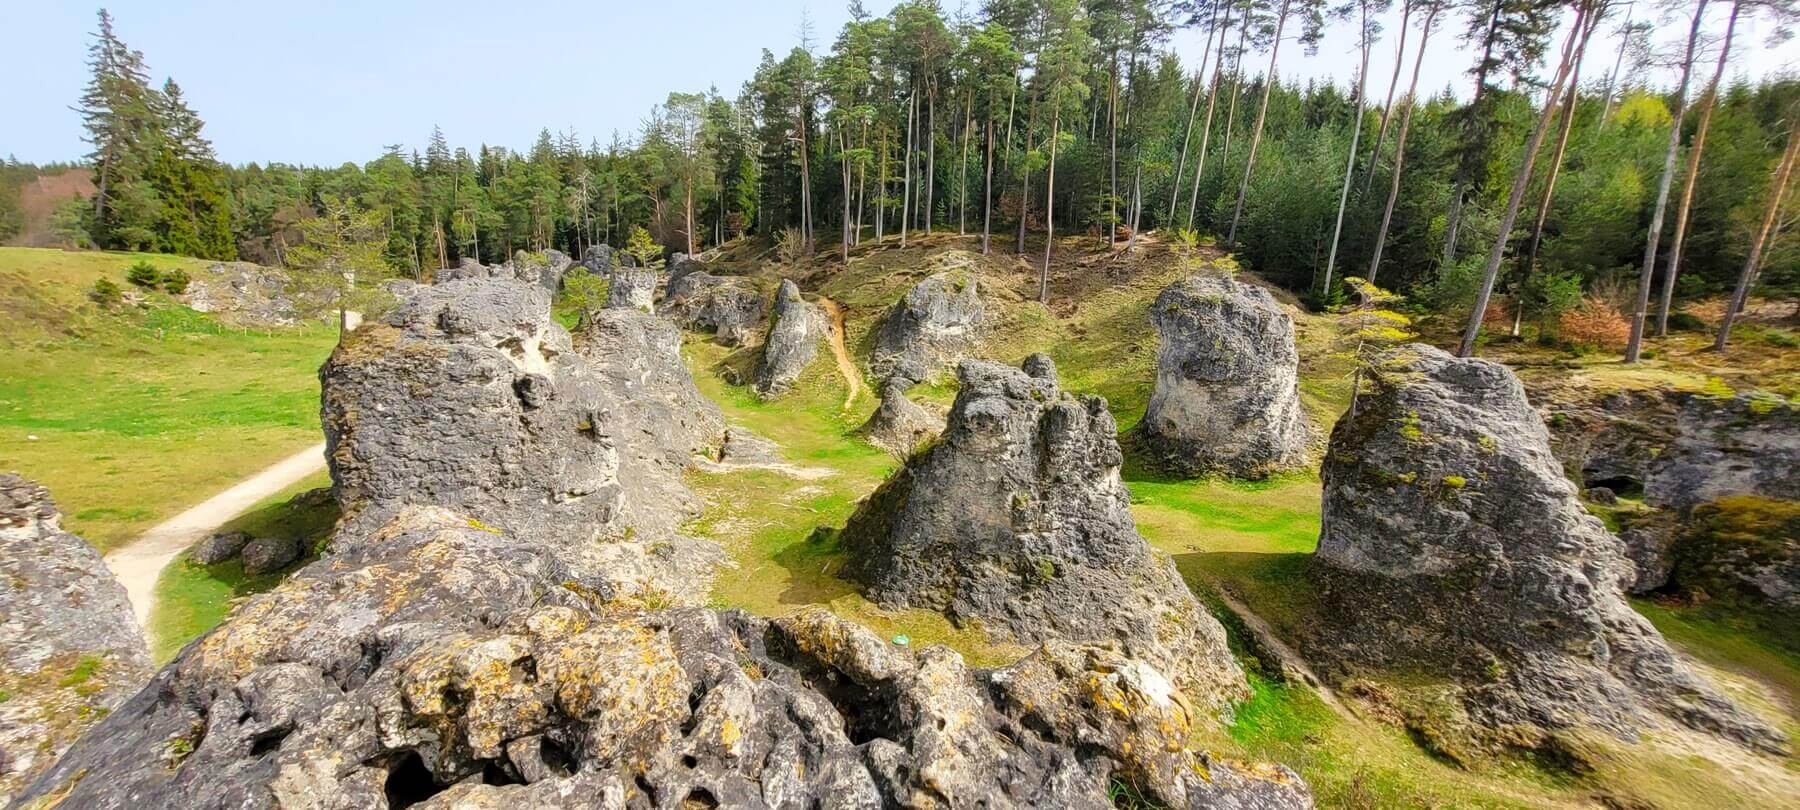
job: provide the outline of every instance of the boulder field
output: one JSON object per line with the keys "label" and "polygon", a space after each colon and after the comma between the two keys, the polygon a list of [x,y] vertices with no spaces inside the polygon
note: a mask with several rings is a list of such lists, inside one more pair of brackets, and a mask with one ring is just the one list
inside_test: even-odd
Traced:
{"label": "boulder field", "polygon": [[[323,555],[271,591],[249,598],[219,627],[183,651],[28,788],[22,800],[86,808],[211,807],[369,808],[961,806],[1106,808],[1114,783],[1131,783],[1148,799],[1170,807],[1295,808],[1311,806],[1307,787],[1286,767],[1229,762],[1184,746],[1198,714],[1159,666],[1116,645],[1052,639],[1019,662],[997,669],[973,668],[948,648],[906,649],[817,607],[778,619],[682,605],[704,591],[709,557],[686,558],[666,519],[685,508],[680,460],[715,437],[717,415],[691,397],[679,364],[663,365],[673,330],[648,312],[606,309],[573,339],[552,321],[544,287],[514,278],[468,278],[421,289],[383,320],[352,334],[321,372],[332,470],[345,513]],[[1099,420],[1103,411],[1058,394],[1051,419]],[[1098,442],[1107,424],[1045,434]],[[1094,471],[1109,505],[1117,484]],[[1055,452],[1078,460],[1094,448],[1069,446]]]}

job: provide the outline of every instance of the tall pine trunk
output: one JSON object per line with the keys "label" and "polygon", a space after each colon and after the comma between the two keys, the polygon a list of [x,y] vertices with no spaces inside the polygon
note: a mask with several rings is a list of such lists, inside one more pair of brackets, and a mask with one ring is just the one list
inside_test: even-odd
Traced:
{"label": "tall pine trunk", "polygon": [[965,114],[962,151],[958,166],[958,235],[967,235],[967,167],[973,121],[972,116],[972,92],[965,96]]}
{"label": "tall pine trunk", "polygon": [[1277,63],[1283,30],[1289,6],[1289,0],[1282,0],[1277,17],[1277,23],[1271,47],[1271,58],[1265,77],[1265,86],[1252,132],[1251,141],[1232,219],[1228,232],[1226,243],[1228,249],[1236,248],[1235,238],[1244,207],[1263,131],[1272,90],[1277,80]]}
{"label": "tall pine trunk", "polygon": [[1507,204],[1497,229],[1494,244],[1489,252],[1481,286],[1459,348],[1459,357],[1468,357],[1472,355],[1499,270],[1533,170],[1537,155],[1556,111],[1555,99],[1560,96],[1570,76],[1587,15],[1593,7],[1588,0],[1584,0],[1576,9],[1573,26],[1564,45],[1555,78],[1546,96],[1542,111],[1514,175]]}
{"label": "tall pine trunk", "polygon": [[916,88],[909,98],[907,129],[907,139],[904,164],[905,179],[903,189],[903,204],[900,223],[900,246],[904,248],[907,242],[912,199],[912,176],[915,120],[917,104],[917,93]]}
{"label": "tall pine trunk", "polygon": [[1208,25],[1201,66],[1194,76],[1194,86],[1190,109],[1185,122],[1178,159],[1171,181],[1171,197],[1166,221],[1173,223],[1183,177],[1194,123],[1197,115],[1202,92],[1206,85],[1206,69],[1210,58],[1214,27],[1216,27],[1219,7],[1215,2]]}
{"label": "tall pine trunk", "polygon": [[[1558,136],[1530,235],[1527,249],[1520,264],[1520,289],[1534,271],[1541,247],[1543,233],[1565,156],[1577,106],[1582,54],[1578,54],[1561,110]],[[1515,338],[1521,334],[1523,313],[1522,301],[1515,301],[1511,334]]]}
{"label": "tall pine trunk", "polygon": [[1367,0],[1359,3],[1361,12],[1360,30],[1361,50],[1361,61],[1357,90],[1353,100],[1352,121],[1352,140],[1349,148],[1334,229],[1321,291],[1325,294],[1329,292],[1341,235],[1349,191],[1352,181],[1359,142],[1362,118],[1364,111],[1367,74],[1371,47]]}
{"label": "tall pine trunk", "polygon": [[1219,59],[1214,65],[1212,80],[1208,94],[1207,109],[1202,126],[1202,137],[1197,156],[1194,178],[1190,195],[1187,228],[1194,229],[1197,212],[1197,197],[1208,155],[1212,121],[1214,116],[1216,99],[1221,82],[1225,57],[1225,39],[1230,29],[1230,7],[1227,6],[1224,24],[1219,31]]}
{"label": "tall pine trunk", "polygon": [[990,250],[993,163],[994,145],[994,121],[990,115],[985,127],[986,155],[984,162],[984,181],[983,218],[981,240],[982,255],[988,255]]}
{"label": "tall pine trunk", "polygon": [[1630,35],[1632,14],[1635,10],[1635,4],[1628,3],[1625,21],[1621,31],[1620,41],[1614,65],[1606,83],[1606,95],[1601,116],[1596,129],[1604,129],[1611,115],[1616,98],[1616,82],[1631,40]]}
{"label": "tall pine trunk", "polygon": [[927,236],[932,233],[933,221],[935,210],[934,204],[935,178],[935,100],[936,92],[935,85],[928,83],[927,96],[927,115],[923,134],[926,144],[927,159],[924,175],[924,207],[919,211],[923,216],[923,228]]}
{"label": "tall pine trunk", "polygon": [[1678,208],[1668,258],[1666,263],[1658,310],[1656,336],[1667,336],[1668,321],[1690,212],[1702,155],[1706,145],[1712,114],[1716,105],[1719,85],[1728,61],[1736,24],[1739,18],[1745,0],[1734,0],[1715,69],[1703,99],[1693,143],[1690,147],[1681,198]]}
{"label": "tall pine trunk", "polygon": [[[1464,208],[1471,190],[1472,161],[1460,157],[1452,181],[1452,192],[1446,217],[1445,238],[1442,254],[1442,267],[1449,267],[1456,259]],[[1472,137],[1471,129],[1480,123],[1474,119],[1487,92],[1490,66],[1494,64],[1493,51],[1496,44],[1500,18],[1507,5],[1501,0],[1491,0],[1487,28],[1483,39],[1484,49],[1475,74],[1475,91],[1467,109],[1467,124],[1462,128],[1464,138]]]}
{"label": "tall pine trunk", "polygon": [[1403,12],[1396,51],[1396,62],[1380,118],[1377,137],[1369,158],[1362,195],[1366,196],[1372,186],[1372,182],[1379,162],[1380,153],[1385,140],[1391,119],[1391,114],[1395,91],[1402,72],[1409,19],[1416,0],[1403,0]]}
{"label": "tall pine trunk", "polygon": [[1047,166],[1048,175],[1046,199],[1046,242],[1043,263],[1040,270],[1040,286],[1038,298],[1040,303],[1048,305],[1048,279],[1051,256],[1054,245],[1054,233],[1053,218],[1056,159],[1060,134],[1060,110],[1054,110],[1053,115],[1053,125],[1049,160]]}
{"label": "tall pine trunk", "polygon": [[1367,274],[1367,280],[1371,285],[1375,282],[1399,194],[1412,115],[1416,107],[1416,93],[1424,56],[1434,21],[1441,7],[1434,2],[1428,9],[1423,25],[1408,90],[1405,99],[1406,106],[1396,136],[1396,150],[1389,192]]}
{"label": "tall pine trunk", "polygon": [[1670,134],[1646,240],[1645,252],[1640,271],[1637,293],[1630,319],[1630,335],[1623,357],[1624,363],[1635,363],[1640,359],[1650,293],[1661,233],[1678,157],[1692,69],[1708,0],[1698,0],[1695,5],[1683,60]]}
{"label": "tall pine trunk", "polygon": [[1745,304],[1764,250],[1779,214],[1783,198],[1793,172],[1797,154],[1800,150],[1800,106],[1789,110],[1789,119],[1793,122],[1784,154],[1775,172],[1763,218],[1751,245],[1750,251],[1739,277],[1730,302],[1724,314],[1714,348],[1720,352],[1726,348],[1735,317]]}

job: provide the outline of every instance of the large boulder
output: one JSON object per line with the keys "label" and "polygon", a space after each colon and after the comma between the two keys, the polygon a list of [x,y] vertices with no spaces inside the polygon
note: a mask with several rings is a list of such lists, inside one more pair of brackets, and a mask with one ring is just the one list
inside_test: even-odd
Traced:
{"label": "large boulder", "polygon": [[1298,398],[1298,360],[1292,319],[1264,288],[1218,277],[1189,277],[1164,289],[1151,307],[1151,319],[1159,335],[1156,384],[1136,437],[1152,464],[1185,477],[1212,474],[1257,478],[1306,464],[1314,433]]}
{"label": "large boulder", "polygon": [[944,427],[943,417],[908,399],[906,392],[914,383],[905,377],[889,377],[881,384],[879,405],[859,430],[860,434],[873,444],[903,457],[909,455],[925,442],[940,434]]}
{"label": "large boulder", "polygon": [[622,267],[611,271],[606,308],[636,309],[646,312],[654,312],[654,297],[662,274],[654,268]]}
{"label": "large boulder", "polygon": [[985,310],[975,277],[967,271],[953,270],[935,274],[921,281],[890,309],[876,329],[869,362],[872,370],[879,379],[897,375],[918,382],[927,381],[965,357],[977,344],[984,321]]}
{"label": "large boulder", "polygon": [[1456,358],[1429,346],[1411,345],[1383,354],[1364,375],[1361,394],[1334,429],[1323,471],[1324,501],[1318,554],[1324,610],[1334,621],[1313,623],[1311,647],[1346,668],[1433,673],[1458,685],[1472,723],[1514,739],[1576,726],[1594,726],[1627,736],[1667,718],[1759,749],[1782,750],[1787,744],[1779,732],[1729,702],[1694,673],[1623,597],[1622,584],[1630,569],[1618,539],[1585,510],[1550,450],[1548,432],[1513,373],[1495,362]]}
{"label": "large boulder", "polygon": [[1122,460],[1113,419],[1099,396],[1074,397],[1060,390],[1050,358],[1034,354],[1022,370],[986,361],[964,361],[959,369],[960,389],[940,441],[914,457],[859,507],[841,534],[850,558],[846,571],[878,605],[940,610],[958,622],[973,622],[993,633],[1026,642],[1060,639],[1114,646],[1163,670],[1211,704],[1245,694],[1243,676],[1227,650],[1223,629],[1196,601],[1170,560],[1153,552],[1136,530],[1118,470]]}
{"label": "large boulder", "polygon": [[422,288],[382,320],[350,333],[321,369],[323,422],[331,475],[346,516],[353,519],[372,509],[376,524],[400,505],[427,504],[451,507],[489,525],[526,535],[554,534],[572,541],[589,541],[617,522],[619,417],[600,402],[598,375],[574,353],[568,333],[550,318],[550,293],[545,287],[505,277],[448,281]]}
{"label": "large boulder", "polygon": [[568,255],[553,249],[548,249],[536,252],[516,251],[512,260],[516,276],[520,279],[538,284],[553,295],[561,288],[562,277],[574,263]]}
{"label": "large boulder", "polygon": [[755,372],[754,389],[758,396],[765,399],[773,399],[787,392],[818,353],[819,343],[827,338],[828,320],[822,308],[803,299],[797,286],[790,280],[784,279],[778,289],[772,313],[770,330]]}
{"label": "large boulder", "polygon": [[720,342],[728,346],[741,346],[748,342],[761,322],[765,309],[763,297],[748,280],[738,277],[713,275],[702,270],[689,270],[679,275],[672,269],[669,276],[668,289],[659,312],[688,330],[714,332]]}
{"label": "large boulder", "polygon": [[61,514],[43,487],[13,474],[0,474],[0,697],[0,805],[9,802],[17,791],[49,768],[78,737],[137,690],[152,673],[149,655],[126,594],[92,545],[60,528]]}
{"label": "large boulder", "polygon": [[583,252],[580,265],[601,278],[610,278],[615,269],[619,266],[618,258],[621,254],[609,245],[599,244],[588,246]]}

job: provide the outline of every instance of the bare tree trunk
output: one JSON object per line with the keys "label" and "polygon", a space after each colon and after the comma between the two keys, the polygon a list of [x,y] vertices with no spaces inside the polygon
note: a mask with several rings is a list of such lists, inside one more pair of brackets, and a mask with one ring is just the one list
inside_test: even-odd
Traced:
{"label": "bare tree trunk", "polygon": [[1645,253],[1640,272],[1637,294],[1630,319],[1630,336],[1623,357],[1624,363],[1636,363],[1640,358],[1650,292],[1660,238],[1680,146],[1683,122],[1688,105],[1688,92],[1695,53],[1708,0],[1697,0],[1687,41],[1669,139],[1647,236]]}
{"label": "bare tree trunk", "polygon": [[[1456,261],[1464,208],[1471,190],[1470,169],[1465,160],[1459,158],[1452,185],[1452,193],[1447,214],[1441,266],[1448,267]],[[1486,33],[1483,38],[1484,50],[1475,72],[1475,90],[1467,109],[1471,114],[1463,128],[1463,135],[1468,137],[1470,128],[1476,124],[1474,112],[1488,90],[1488,79],[1492,65],[1497,64],[1493,56],[1493,50],[1498,41],[1496,36],[1502,11],[1506,8],[1505,3],[1495,2],[1488,5]]]}
{"label": "bare tree trunk", "polygon": [[1106,240],[1109,248],[1115,245],[1118,214],[1117,139],[1118,129],[1117,99],[1119,80],[1117,73],[1117,55],[1115,51],[1112,61],[1112,75],[1109,88],[1109,103],[1108,107],[1109,129],[1109,173],[1110,177],[1109,218],[1106,224]]}
{"label": "bare tree trunk", "polygon": [[1194,229],[1197,211],[1197,197],[1209,151],[1210,132],[1215,110],[1216,97],[1220,86],[1226,52],[1225,47],[1225,39],[1230,29],[1230,7],[1227,6],[1225,21],[1219,32],[1219,59],[1214,65],[1213,75],[1208,94],[1207,108],[1202,127],[1202,139],[1196,161],[1194,180],[1190,194],[1189,209],[1187,220],[1187,228]]}
{"label": "bare tree trunk", "polygon": [[[1025,249],[1025,240],[1030,196],[1030,165],[1027,160],[1021,179],[1021,191],[1016,253],[1022,256]],[[1028,154],[1031,150],[1035,133],[1035,127],[1038,99],[1034,90],[1030,106],[1030,112],[1028,116],[1028,124],[1025,130],[1027,142],[1025,148]]]}
{"label": "bare tree trunk", "polygon": [[967,235],[967,166],[972,130],[972,92],[965,97],[965,117],[963,133],[963,146],[958,168],[958,235]]}
{"label": "bare tree trunk", "polygon": [[1211,17],[1208,23],[1202,62],[1194,77],[1194,87],[1190,110],[1185,123],[1178,160],[1171,181],[1171,199],[1166,220],[1172,224],[1174,218],[1189,148],[1191,141],[1191,135],[1203,89],[1206,85],[1206,68],[1210,58],[1214,29],[1217,23],[1219,4],[1214,2]]}
{"label": "bare tree trunk", "polygon": [[900,247],[906,247],[909,228],[909,217],[912,198],[912,157],[914,142],[914,120],[916,116],[917,100],[917,92],[915,88],[909,99],[907,130],[907,140],[904,167],[905,177],[903,192],[903,204],[900,225]]}
{"label": "bare tree trunk", "polygon": [[1627,15],[1621,31],[1621,39],[1614,65],[1606,83],[1606,95],[1601,118],[1597,125],[1597,129],[1603,129],[1610,118],[1613,109],[1616,96],[1616,81],[1622,66],[1623,59],[1630,43],[1631,16],[1635,9],[1635,3],[1627,3]]}
{"label": "bare tree trunk", "polygon": [[1228,160],[1231,143],[1235,128],[1235,113],[1241,96],[1242,84],[1242,66],[1247,31],[1249,26],[1248,11],[1247,9],[1240,25],[1240,34],[1237,45],[1231,84],[1231,99],[1224,128],[1224,139],[1221,152],[1222,160]]}
{"label": "bare tree trunk", "polygon": [[984,161],[984,197],[981,248],[983,255],[988,255],[990,248],[994,138],[994,122],[990,114],[985,127],[986,157]]}
{"label": "bare tree trunk", "polygon": [[848,135],[840,128],[839,134],[842,153],[842,191],[841,257],[844,264],[848,265],[852,226],[850,185],[853,172],[848,155],[849,149]]}
{"label": "bare tree trunk", "polygon": [[1658,310],[1656,336],[1667,336],[1669,317],[1689,215],[1697,181],[1701,158],[1705,148],[1713,111],[1716,105],[1719,85],[1728,61],[1736,25],[1745,0],[1734,0],[1715,70],[1703,99],[1694,140],[1689,150],[1683,189],[1677,212],[1668,258],[1666,264]]}
{"label": "bare tree trunk", "polygon": [[1141,160],[1137,162],[1134,174],[1132,203],[1129,209],[1131,213],[1131,232],[1124,250],[1128,253],[1133,250],[1138,237],[1142,207],[1142,164]]}
{"label": "bare tree trunk", "polygon": [[1321,292],[1329,292],[1342,230],[1349,191],[1352,181],[1359,142],[1362,118],[1364,111],[1368,66],[1371,47],[1367,0],[1363,0],[1359,5],[1361,16],[1360,28],[1361,60],[1357,90],[1353,100],[1352,121],[1352,141],[1349,148],[1336,218]]}
{"label": "bare tree trunk", "polygon": [[1783,198],[1793,172],[1797,152],[1800,152],[1800,106],[1788,111],[1792,124],[1786,149],[1775,173],[1763,219],[1752,243],[1750,251],[1740,275],[1731,300],[1724,314],[1714,348],[1723,352],[1727,345],[1731,328],[1738,312],[1744,307],[1765,247],[1780,210]]}
{"label": "bare tree trunk", "polygon": [[935,178],[935,86],[927,86],[927,115],[924,134],[927,156],[924,183],[925,204],[920,212],[923,216],[924,230],[926,235],[931,235],[935,211],[934,202]]}
{"label": "bare tree trunk", "polygon": [[1276,68],[1281,39],[1290,0],[1282,0],[1272,43],[1270,63],[1265,75],[1265,85],[1256,120],[1253,126],[1251,142],[1243,177],[1241,181],[1233,217],[1226,240],[1227,249],[1235,248],[1235,238],[1245,203],[1273,87],[1277,80]]}
{"label": "bare tree trunk", "polygon": [[[1542,237],[1566,150],[1577,105],[1579,68],[1578,60],[1562,107],[1558,138],[1528,243],[1528,247],[1521,263],[1521,286],[1534,270],[1542,243]],[[1516,338],[1521,334],[1523,307],[1520,302],[1515,301],[1511,335]]]}
{"label": "bare tree trunk", "polygon": [[1459,357],[1471,356],[1511,233],[1528,186],[1537,155],[1556,110],[1553,100],[1559,96],[1570,76],[1587,15],[1594,6],[1585,1],[1576,6],[1575,20],[1563,48],[1555,78],[1547,93],[1544,108],[1529,140],[1519,166],[1515,172],[1507,205],[1499,224],[1493,246],[1488,256],[1482,284],[1459,348]]}
{"label": "bare tree trunk", "polygon": [[1053,115],[1053,126],[1049,161],[1047,165],[1048,175],[1046,201],[1046,240],[1044,257],[1040,272],[1040,286],[1038,298],[1040,303],[1048,305],[1048,282],[1049,268],[1054,242],[1053,212],[1054,204],[1054,182],[1057,150],[1060,133],[1060,110],[1054,110]]}
{"label": "bare tree trunk", "polygon": [[1373,178],[1379,163],[1380,153],[1389,127],[1394,96],[1404,63],[1404,55],[1409,22],[1416,0],[1403,0],[1403,13],[1396,52],[1396,64],[1390,81],[1390,85],[1380,118],[1377,138],[1372,149],[1365,178],[1364,188],[1361,194],[1366,196],[1372,187]]}

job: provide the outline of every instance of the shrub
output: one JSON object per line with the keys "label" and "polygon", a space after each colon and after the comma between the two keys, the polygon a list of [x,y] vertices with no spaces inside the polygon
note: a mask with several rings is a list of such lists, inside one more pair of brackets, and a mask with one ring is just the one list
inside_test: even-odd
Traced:
{"label": "shrub", "polygon": [[103,308],[110,308],[122,302],[123,296],[121,289],[117,284],[106,278],[102,278],[97,280],[88,294],[90,299]]}
{"label": "shrub", "polygon": [[1562,314],[1558,321],[1559,333],[1564,340],[1577,347],[1591,349],[1617,349],[1623,347],[1629,338],[1630,328],[1628,323],[1611,304],[1601,299],[1591,297],[1584,300],[1581,305]]}
{"label": "shrub", "polygon": [[146,260],[140,260],[127,267],[126,278],[131,284],[145,288],[153,288],[157,286],[161,278],[161,274],[154,265]]}
{"label": "shrub", "polygon": [[190,284],[190,277],[185,271],[178,269],[173,269],[161,274],[161,284],[164,290],[172,295],[182,295]]}

